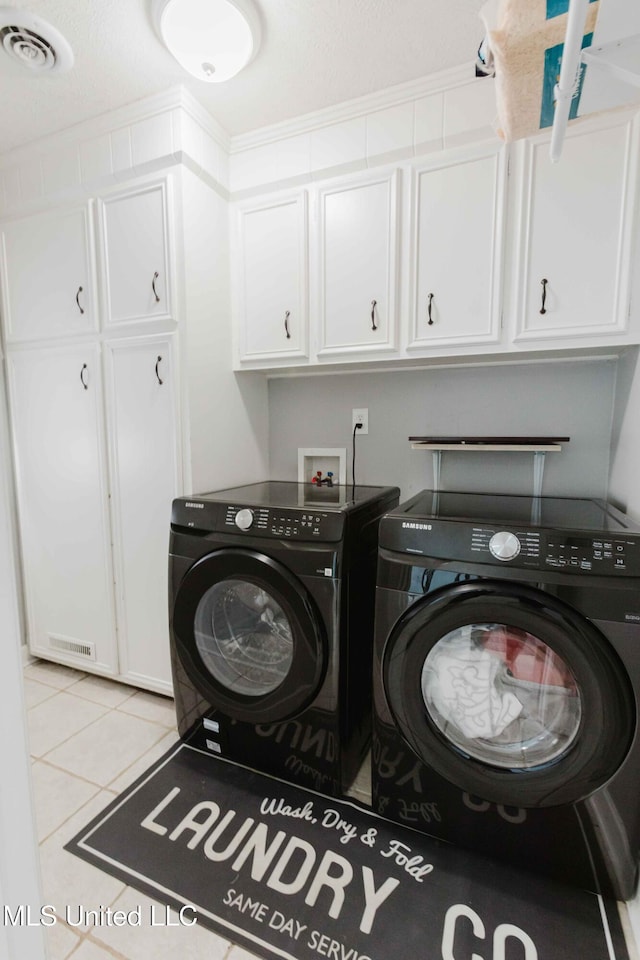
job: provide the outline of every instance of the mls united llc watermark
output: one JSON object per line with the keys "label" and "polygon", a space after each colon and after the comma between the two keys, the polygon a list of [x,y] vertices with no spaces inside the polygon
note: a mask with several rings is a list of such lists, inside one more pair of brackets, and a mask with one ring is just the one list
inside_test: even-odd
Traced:
{"label": "mls united llc watermark", "polygon": [[129,910],[116,909],[101,905],[94,909],[89,909],[82,905],[66,905],[62,911],[49,904],[38,907],[25,904],[15,906],[3,905],[0,915],[4,927],[20,927],[53,926],[60,920],[64,920],[70,927],[83,927],[87,926],[100,927],[140,927],[145,925],[159,927],[179,927],[192,926],[197,923],[197,908],[187,903],[180,908],[151,903],[143,907],[139,905]]}

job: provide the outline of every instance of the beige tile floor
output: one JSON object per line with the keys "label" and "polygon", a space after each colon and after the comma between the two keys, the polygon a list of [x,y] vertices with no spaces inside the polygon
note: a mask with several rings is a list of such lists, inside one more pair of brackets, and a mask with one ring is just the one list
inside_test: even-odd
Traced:
{"label": "beige tile floor", "polygon": [[[177,740],[173,700],[46,661],[35,661],[25,667],[24,674],[36,822],[40,852],[43,902],[54,906],[61,920],[46,929],[50,960],[176,960],[255,960],[252,954],[200,926],[186,927],[148,926],[75,926],[73,914],[65,921],[65,905],[81,905],[90,910],[103,906],[128,911],[140,905],[142,916],[148,917],[150,900],[137,891],[64,850],[63,845]],[[351,793],[366,803],[368,772],[363,768]]]}

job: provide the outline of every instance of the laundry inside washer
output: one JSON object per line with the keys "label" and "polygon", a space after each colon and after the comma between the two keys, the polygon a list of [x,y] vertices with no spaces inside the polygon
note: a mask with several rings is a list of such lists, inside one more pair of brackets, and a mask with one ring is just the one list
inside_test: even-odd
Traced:
{"label": "laundry inside washer", "polygon": [[394,487],[354,486],[328,488],[282,481],[268,481],[174,500],[170,539],[170,630],[173,679],[180,737],[214,757],[222,757],[333,796],[344,794],[358,771],[369,746],[371,730],[371,677],[377,532],[380,516],[398,504],[399,490]]}
{"label": "laundry inside washer", "polygon": [[381,815],[441,838],[619,899],[628,899],[635,889],[640,838],[640,747],[637,736],[640,683],[640,526],[602,500],[488,495],[424,491],[386,515],[380,522],[375,634],[372,788],[374,807]]}
{"label": "laundry inside washer", "polygon": [[465,625],[449,633],[436,643],[425,659],[422,672],[421,689],[426,708],[435,725],[447,739],[480,760],[509,768],[530,768],[564,754],[578,733],[582,711],[576,682],[570,670],[551,649],[526,631],[493,623]]}

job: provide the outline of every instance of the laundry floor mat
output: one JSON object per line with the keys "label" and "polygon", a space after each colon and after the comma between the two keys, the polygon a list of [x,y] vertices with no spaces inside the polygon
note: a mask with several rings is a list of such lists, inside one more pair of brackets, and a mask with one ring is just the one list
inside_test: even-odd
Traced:
{"label": "laundry floor mat", "polygon": [[260,957],[299,960],[392,960],[397,957],[443,960],[473,956],[497,960],[630,960],[615,902],[498,864],[379,818],[358,803],[332,799],[205,754],[179,742],[67,844],[64,848],[149,896],[159,904],[152,916],[109,917],[102,906],[98,921],[130,923],[132,938],[139,924],[203,925]]}

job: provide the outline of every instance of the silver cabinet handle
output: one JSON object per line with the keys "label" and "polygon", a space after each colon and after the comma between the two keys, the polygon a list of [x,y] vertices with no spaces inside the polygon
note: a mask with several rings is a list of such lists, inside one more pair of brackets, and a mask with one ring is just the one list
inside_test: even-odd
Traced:
{"label": "silver cabinet handle", "polygon": [[80,314],[83,315],[85,311],[84,310],[79,301],[79,297],[82,292],[83,294],[83,288],[84,287],[80,286],[77,291],[75,299],[76,299],[76,303],[78,307]]}
{"label": "silver cabinet handle", "polygon": [[80,379],[84,390],[88,390],[88,384],[85,378],[85,372],[88,368],[88,364],[84,363],[81,369],[80,374]]}
{"label": "silver cabinet handle", "polygon": [[290,311],[286,310],[284,318],[284,326],[287,340],[291,338],[288,323],[290,315]]}
{"label": "silver cabinet handle", "polygon": [[163,385],[163,381],[159,374],[159,365],[162,360],[162,356],[158,355],[155,367],[155,372],[157,380],[159,385]]}
{"label": "silver cabinet handle", "polygon": [[377,325],[375,321],[375,315],[377,302],[375,299],[371,301],[371,329],[374,331],[378,329]]}
{"label": "silver cabinet handle", "polygon": [[159,273],[155,271],[153,276],[152,283],[152,287],[153,293],[155,297],[156,302],[160,302],[160,298],[157,293],[155,285],[155,281],[159,278]]}

